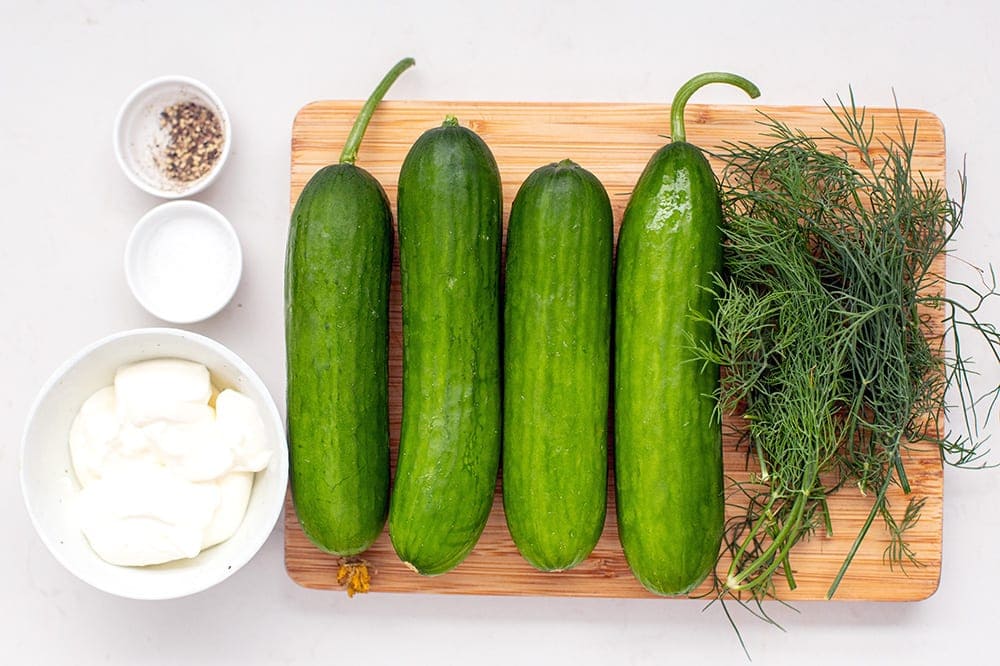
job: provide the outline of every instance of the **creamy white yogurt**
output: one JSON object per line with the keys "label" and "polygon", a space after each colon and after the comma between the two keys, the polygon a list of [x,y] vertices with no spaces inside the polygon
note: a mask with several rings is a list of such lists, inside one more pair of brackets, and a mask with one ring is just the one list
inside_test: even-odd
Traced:
{"label": "creamy white yogurt", "polygon": [[113,386],[100,389],[83,404],[71,427],[69,442],[73,467],[82,488],[77,504],[80,527],[99,557],[116,565],[141,566],[194,557],[203,549],[229,539],[239,526],[249,501],[254,472],[265,469],[272,455],[265,438],[264,424],[252,401],[231,388],[218,393],[211,383],[209,372],[203,365],[178,359],[156,359],[119,368]]}

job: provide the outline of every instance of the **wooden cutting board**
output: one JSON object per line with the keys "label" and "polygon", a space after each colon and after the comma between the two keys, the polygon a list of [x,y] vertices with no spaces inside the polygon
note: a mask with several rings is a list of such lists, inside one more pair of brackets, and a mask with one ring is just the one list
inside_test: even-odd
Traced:
{"label": "wooden cutting board", "polygon": [[[669,105],[657,104],[519,103],[386,101],[379,106],[362,144],[357,164],[368,170],[383,184],[395,210],[398,171],[407,151],[422,132],[441,123],[447,113],[479,133],[494,152],[503,178],[505,222],[514,193],[531,170],[568,157],[592,171],[605,185],[612,201],[617,231],[630,191],[651,154],[663,144],[669,131]],[[507,532],[498,491],[490,519],[476,548],[458,568],[444,575],[427,579],[407,570],[393,552],[386,531],[363,557],[371,564],[371,591],[453,593],[492,595],[553,595],[607,597],[652,597],[631,576],[618,542],[613,493],[609,493],[608,518],[604,532],[592,555],[574,570],[558,573],[538,573],[521,558]],[[940,573],[942,520],[942,464],[934,448],[912,449],[905,464],[914,495],[926,498],[921,519],[910,533],[910,542],[923,566],[891,569],[882,559],[889,537],[877,520],[839,589],[836,599],[917,600],[930,596],[937,587]],[[786,600],[822,599],[871,506],[856,490],[847,489],[832,497],[833,535],[819,534],[795,547],[791,560],[799,587],[793,591],[779,586],[777,595]],[[762,141],[759,110],[811,135],[836,125],[829,111],[822,107],[769,107],[689,105],[686,111],[688,141],[710,150],[725,141]],[[309,104],[295,116],[291,147],[291,204],[315,170],[337,160],[361,101],[326,101]],[[285,562],[291,579],[308,588],[337,589],[338,559],[316,549],[303,535],[290,500],[285,511]],[[939,119],[925,111],[902,110],[904,126],[918,122],[914,166],[931,179],[943,181],[945,173],[944,131]],[[401,418],[401,324],[398,249],[394,258],[390,310],[390,429],[394,463]],[[726,473],[736,478],[747,478],[747,458],[728,433],[724,440]],[[869,116],[881,130],[893,131],[897,121],[895,109],[868,109]],[[907,501],[898,490],[892,496],[892,509],[901,513]]]}

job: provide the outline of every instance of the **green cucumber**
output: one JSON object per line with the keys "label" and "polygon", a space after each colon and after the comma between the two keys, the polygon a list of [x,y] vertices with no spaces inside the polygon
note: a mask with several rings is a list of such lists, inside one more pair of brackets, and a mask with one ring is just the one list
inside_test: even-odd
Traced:
{"label": "green cucumber", "polygon": [[410,149],[401,168],[398,185],[398,207],[403,325],[403,407],[399,452],[389,517],[390,540],[401,560],[424,576],[443,573],[458,565],[471,551],[483,530],[493,503],[499,459],[501,414],[499,277],[500,273],[502,194],[499,172],[494,157],[481,138],[449,116],[441,127],[426,131]]}
{"label": "green cucumber", "polygon": [[393,237],[391,208],[381,185],[370,173],[354,165],[358,146],[377,104],[397,77],[414,62],[404,58],[387,74],[359,113],[338,164],[322,167],[303,188],[292,214],[286,255],[285,292],[287,383],[287,416],[291,490],[296,512],[305,534],[321,550],[343,556],[356,555],[370,546],[385,525],[389,497],[388,372],[388,304]]}
{"label": "green cucumber", "polygon": [[683,110],[690,94],[707,83],[721,82],[738,86],[755,98],[760,92],[744,78],[724,73],[707,73],[694,78],[679,89],[671,108],[672,142],[655,153],[645,167],[626,207],[617,249],[615,352],[615,474],[619,537],[629,566],[642,585],[661,595],[687,594],[710,574],[719,555],[724,519],[720,420],[717,411],[718,367],[694,361],[692,344],[712,338],[711,318],[715,308],[714,277],[721,269],[721,204],[714,174],[702,151],[684,140]]}
{"label": "green cucumber", "polygon": [[605,522],[607,485],[607,435],[610,370],[611,290],[614,237],[612,208],[604,187],[592,173],[567,160],[536,169],[522,184],[513,202],[508,225],[504,317],[503,501],[508,528],[519,551],[534,567],[547,571],[567,570],[582,561],[595,547]]}

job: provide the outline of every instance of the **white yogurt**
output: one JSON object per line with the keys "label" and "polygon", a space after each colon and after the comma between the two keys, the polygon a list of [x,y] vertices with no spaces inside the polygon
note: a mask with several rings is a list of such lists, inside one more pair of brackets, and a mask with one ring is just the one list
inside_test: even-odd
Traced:
{"label": "white yogurt", "polygon": [[196,556],[201,550],[226,540],[236,531],[247,509],[254,473],[266,467],[272,455],[265,441],[264,425],[253,402],[235,390],[216,391],[204,365],[176,359],[158,359],[122,367],[116,374],[114,385],[97,391],[86,401],[72,424],[69,441],[72,464],[82,488],[76,507],[81,528],[97,555],[112,564],[142,566]]}

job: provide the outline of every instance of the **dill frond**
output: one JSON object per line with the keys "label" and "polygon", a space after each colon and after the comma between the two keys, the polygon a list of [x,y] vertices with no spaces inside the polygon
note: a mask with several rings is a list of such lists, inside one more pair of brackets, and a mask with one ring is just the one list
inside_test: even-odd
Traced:
{"label": "dill frond", "polygon": [[[986,453],[981,425],[1000,399],[1000,384],[985,395],[974,394],[971,360],[963,356],[962,340],[970,333],[984,338],[995,362],[1000,363],[1000,330],[979,317],[984,302],[1000,295],[993,268],[983,272],[982,285],[950,282],[935,270],[937,257],[948,252],[961,223],[966,184],[963,172],[959,199],[912,168],[916,126],[905,128],[901,117],[892,135],[880,133],[851,96],[828,106],[836,127],[818,137],[809,137],[772,117],[762,116],[762,143],[728,143],[714,155],[726,165],[720,179],[724,214],[724,273],[717,282],[719,308],[712,322],[716,340],[695,346],[699,357],[725,367],[718,397],[721,412],[738,413],[746,425],[741,437],[759,468],[746,483],[730,480],[730,502],[742,509],[726,524],[725,549],[732,561],[725,578],[716,581],[717,594],[759,600],[774,596],[776,575],[794,589],[793,546],[819,530],[831,530],[826,498],[839,488],[855,484],[872,502],[871,511],[827,594],[832,597],[874,520],[881,517],[891,536],[885,559],[891,568],[917,564],[916,555],[906,542],[906,532],[918,521],[923,499],[911,498],[902,517],[894,519],[886,495],[894,484],[910,493],[902,456],[907,446],[918,441],[936,445],[946,463],[958,466],[983,466]],[[961,413],[955,430],[940,435],[947,395],[956,395]],[[930,307],[944,320],[943,332],[936,332],[927,313]]]}

